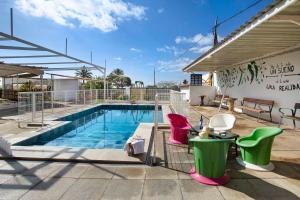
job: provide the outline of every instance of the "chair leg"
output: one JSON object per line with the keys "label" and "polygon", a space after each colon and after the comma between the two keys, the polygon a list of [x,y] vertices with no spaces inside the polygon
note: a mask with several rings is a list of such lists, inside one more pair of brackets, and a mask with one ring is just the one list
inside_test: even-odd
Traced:
{"label": "chair leg", "polygon": [[296,122],[297,121],[293,120],[294,129],[296,129]]}
{"label": "chair leg", "polygon": [[278,124],[279,129],[282,123],[283,118],[281,116]]}
{"label": "chair leg", "polygon": [[272,122],[272,117],[271,112],[269,113],[271,122]]}
{"label": "chair leg", "polygon": [[259,113],[258,116],[257,122],[259,122],[261,113]]}

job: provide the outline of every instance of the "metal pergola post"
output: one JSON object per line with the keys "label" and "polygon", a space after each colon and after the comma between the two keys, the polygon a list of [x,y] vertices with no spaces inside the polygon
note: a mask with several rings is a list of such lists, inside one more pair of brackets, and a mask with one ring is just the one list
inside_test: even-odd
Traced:
{"label": "metal pergola post", "polygon": [[106,91],[107,87],[106,82],[106,59],[105,61],[104,74],[104,103],[106,100]]}
{"label": "metal pergola post", "polygon": [[7,78],[3,77],[3,81],[2,88],[3,86],[2,91],[2,98],[4,98],[5,92],[5,79]]}

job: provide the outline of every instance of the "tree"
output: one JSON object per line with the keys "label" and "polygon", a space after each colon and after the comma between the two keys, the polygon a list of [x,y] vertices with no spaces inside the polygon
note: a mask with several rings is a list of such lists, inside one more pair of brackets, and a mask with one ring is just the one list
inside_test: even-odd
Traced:
{"label": "tree", "polygon": [[124,87],[127,86],[131,86],[131,81],[130,77],[125,76],[124,78],[123,76],[123,81]]}
{"label": "tree", "polygon": [[179,88],[176,82],[172,81],[162,81],[158,83],[157,82],[157,87],[160,88],[167,88],[179,91]]}
{"label": "tree", "polygon": [[185,85],[189,83],[188,82],[185,78],[182,83]]}
{"label": "tree", "polygon": [[124,75],[124,71],[121,69],[117,68],[115,69],[110,73],[115,75],[117,76],[121,76]]}
{"label": "tree", "polygon": [[126,86],[130,86],[131,84],[131,79],[127,76],[124,75],[124,71],[118,68],[116,69],[114,69],[107,77],[107,81],[109,82],[114,86],[118,88],[122,88]]}
{"label": "tree", "polygon": [[20,86],[20,91],[22,92],[26,92],[35,91],[36,89],[35,84],[31,81],[29,81],[25,83]]}
{"label": "tree", "polygon": [[[83,85],[82,84],[83,88],[88,89],[104,89],[104,78],[102,77],[96,77],[96,79],[92,81],[88,81],[84,84]],[[111,84],[107,81],[107,82],[108,87],[109,89]]]}
{"label": "tree", "polygon": [[[80,69],[81,70],[76,71],[76,75],[77,77],[86,78],[91,78],[92,76],[92,72],[84,66]],[[83,78],[83,84],[85,84],[85,80]]]}
{"label": "tree", "polygon": [[139,88],[143,88],[144,86],[144,85],[143,81],[135,81],[135,87]]}

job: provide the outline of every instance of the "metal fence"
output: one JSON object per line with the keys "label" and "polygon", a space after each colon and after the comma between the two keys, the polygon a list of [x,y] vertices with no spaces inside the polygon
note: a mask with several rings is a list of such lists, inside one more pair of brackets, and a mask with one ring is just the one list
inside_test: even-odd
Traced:
{"label": "metal fence", "polygon": [[[104,89],[80,90],[56,91],[34,92],[18,92],[18,102],[19,126],[22,126],[22,123],[31,123],[44,124],[44,120],[47,116],[60,113],[61,112],[65,112],[69,109],[74,109],[74,107],[83,108],[86,106],[104,103],[151,103],[155,104],[155,94],[169,94],[170,89],[142,88],[128,88],[126,89],[107,89],[105,92]],[[162,102],[169,103],[169,96],[161,99]]]}
{"label": "metal fence", "polygon": [[185,94],[177,91],[166,89],[162,89],[134,88],[132,89],[109,89],[105,91],[103,89],[97,90],[84,90],[62,91],[29,92],[19,92],[18,97],[19,127],[22,127],[22,124],[36,123],[44,125],[44,119],[48,116],[52,115],[56,116],[61,112],[67,112],[68,108],[72,109],[77,106],[80,108],[86,108],[86,106],[91,105],[105,103],[151,103],[155,104],[153,145],[152,158],[153,158],[152,163],[156,163],[156,140],[158,125],[158,108],[160,104],[170,104],[174,112],[180,114],[187,116],[189,113],[189,106]]}

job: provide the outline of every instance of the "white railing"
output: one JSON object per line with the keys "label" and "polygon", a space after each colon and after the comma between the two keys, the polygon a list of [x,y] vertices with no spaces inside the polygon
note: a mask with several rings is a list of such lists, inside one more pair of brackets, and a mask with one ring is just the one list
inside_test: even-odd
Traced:
{"label": "white railing", "polygon": [[180,114],[186,116],[190,115],[189,114],[189,104],[187,100],[186,99],[186,94],[184,93],[172,90],[170,92],[170,103],[175,113]]}
{"label": "white railing", "polygon": [[158,127],[158,118],[159,106],[160,104],[168,102],[175,113],[180,114],[186,116],[188,116],[189,112],[189,105],[186,99],[186,95],[185,93],[177,92],[179,91],[170,90],[169,93],[160,93],[156,94],[155,99],[155,107],[154,120],[153,139],[152,163],[150,164],[155,165],[157,164],[156,153],[156,146]]}
{"label": "white railing", "polygon": [[153,149],[152,154],[152,165],[156,165],[157,164],[156,153],[156,143],[157,139],[158,123],[158,119],[159,105],[163,103],[170,103],[170,92],[168,93],[157,93],[155,96],[155,104],[154,121],[153,138]]}
{"label": "white railing", "polygon": [[[170,89],[148,88],[130,88],[126,89],[107,89],[105,93],[103,89],[79,90],[57,91],[31,92],[18,92],[18,104],[19,124],[20,127],[22,122],[29,123],[37,123],[44,124],[44,118],[47,116],[64,112],[75,107],[80,107],[84,108],[85,105],[93,105],[103,103],[155,103],[155,95],[159,93],[169,93]],[[169,102],[168,98],[165,100]]]}

